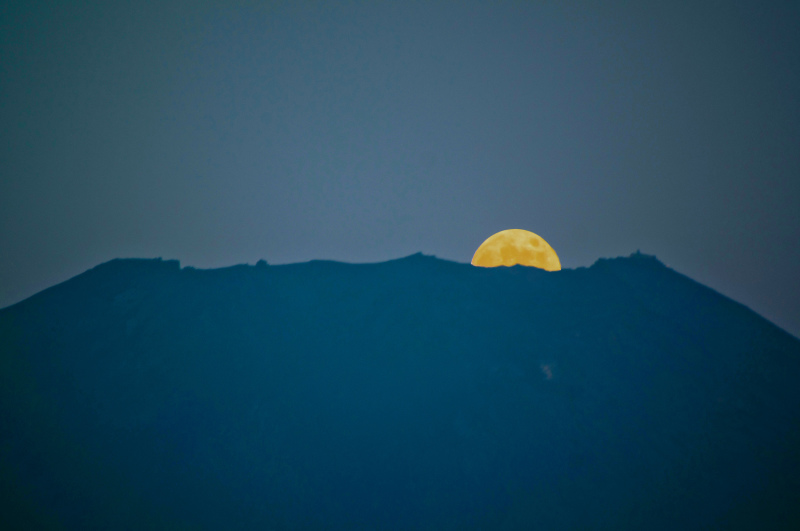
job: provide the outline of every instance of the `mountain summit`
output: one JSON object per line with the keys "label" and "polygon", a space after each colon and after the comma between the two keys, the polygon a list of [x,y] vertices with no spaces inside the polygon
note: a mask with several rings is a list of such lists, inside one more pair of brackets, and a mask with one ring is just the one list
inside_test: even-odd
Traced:
{"label": "mountain summit", "polygon": [[628,258],[602,259],[589,268],[551,272],[523,267],[483,269],[419,254],[381,264],[349,264],[322,261],[276,266],[264,263],[204,271],[161,260],[112,260],[0,312],[0,480],[5,528],[94,529],[798,529],[800,519],[800,341],[739,304],[663,265],[654,257],[636,253]]}

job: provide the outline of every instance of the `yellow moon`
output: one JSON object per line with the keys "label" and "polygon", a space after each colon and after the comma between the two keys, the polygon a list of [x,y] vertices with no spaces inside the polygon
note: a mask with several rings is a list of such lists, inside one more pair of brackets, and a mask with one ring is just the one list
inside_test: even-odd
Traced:
{"label": "yellow moon", "polygon": [[473,266],[489,267],[521,265],[535,267],[550,271],[557,271],[561,269],[560,260],[551,246],[542,238],[536,234],[529,231],[518,229],[510,229],[496,233],[483,242],[476,251],[471,262]]}

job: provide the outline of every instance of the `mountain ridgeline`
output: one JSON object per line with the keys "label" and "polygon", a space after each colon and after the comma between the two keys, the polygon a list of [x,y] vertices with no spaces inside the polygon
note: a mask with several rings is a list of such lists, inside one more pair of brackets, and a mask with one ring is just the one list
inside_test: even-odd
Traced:
{"label": "mountain ridgeline", "polygon": [[747,308],[666,267],[654,257],[640,254],[598,261],[592,267],[552,272],[523,267],[483,269],[419,254],[384,263],[350,264],[322,261],[276,266],[263,263],[203,271],[162,260],[112,260],[0,312],[0,491],[4,528],[56,529],[796,529],[800,524],[800,342]]}

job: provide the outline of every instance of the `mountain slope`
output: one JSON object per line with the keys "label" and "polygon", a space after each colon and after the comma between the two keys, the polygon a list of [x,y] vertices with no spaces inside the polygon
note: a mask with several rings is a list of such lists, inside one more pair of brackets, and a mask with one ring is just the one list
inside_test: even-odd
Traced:
{"label": "mountain slope", "polygon": [[306,263],[281,266],[239,266],[215,270],[181,269],[177,261],[113,260],[0,312],[1,434],[0,461],[6,514],[26,527],[58,528],[445,529],[795,528],[800,520],[800,440],[799,341],[742,306],[664,266],[653,257],[638,254],[554,273],[524,267],[484,269],[419,255],[379,264]]}

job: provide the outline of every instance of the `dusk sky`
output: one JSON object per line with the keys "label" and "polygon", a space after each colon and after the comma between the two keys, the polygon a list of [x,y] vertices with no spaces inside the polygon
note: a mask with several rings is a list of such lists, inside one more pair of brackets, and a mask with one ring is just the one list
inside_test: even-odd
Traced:
{"label": "dusk sky", "polygon": [[2,2],[0,20],[0,308],[116,257],[161,257],[204,269],[267,260],[271,265],[322,259],[352,262],[384,261],[419,252],[467,264],[486,237],[506,228],[533,230],[553,246],[565,268],[588,266],[598,259],[641,251],[744,304],[797,336],[800,330],[800,2],[258,2],[139,2]]}

